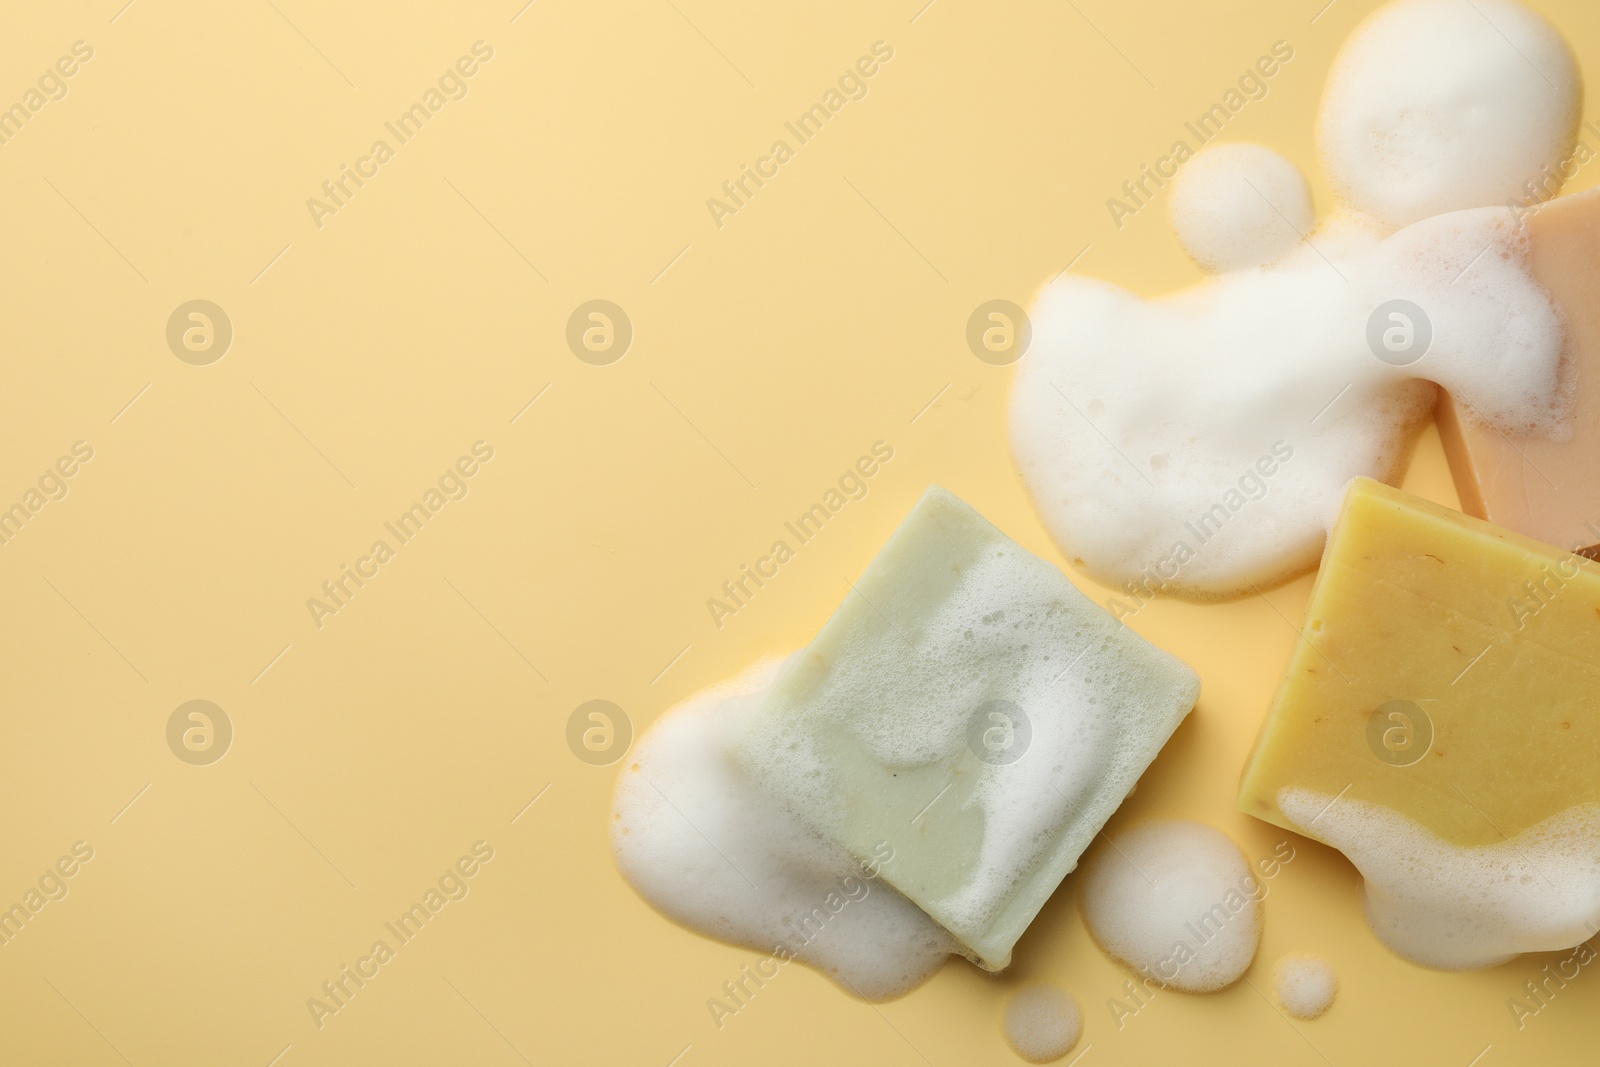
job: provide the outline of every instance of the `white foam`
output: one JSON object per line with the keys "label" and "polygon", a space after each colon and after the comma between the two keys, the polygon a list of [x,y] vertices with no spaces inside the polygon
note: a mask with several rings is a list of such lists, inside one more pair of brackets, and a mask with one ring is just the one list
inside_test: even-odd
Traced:
{"label": "white foam", "polygon": [[902,994],[927,979],[957,947],[953,939],[930,918],[838,846],[807,830],[734,766],[728,755],[730,736],[777,673],[781,659],[760,661],[732,680],[695,695],[662,716],[642,738],[620,777],[614,798],[611,841],[620,872],[637,891],[670,918],[707,935],[773,955],[782,963],[791,957],[807,963],[865,999],[880,1000]]}
{"label": "white foam", "polygon": [[1332,965],[1325,959],[1309,954],[1295,953],[1282,957],[1275,965],[1272,973],[1274,994],[1279,1006],[1288,1014],[1298,1019],[1309,1020],[1321,1016],[1331,1005],[1337,994],[1338,980]]}
{"label": "white foam", "polygon": [[[1571,403],[1571,382],[1562,380],[1562,315],[1528,274],[1526,239],[1505,204],[1510,178],[1571,146],[1578,84],[1564,45],[1537,17],[1502,0],[1482,0],[1483,16],[1465,0],[1405,0],[1375,15],[1348,49],[1324,111],[1329,158],[1340,160],[1348,196],[1380,220],[1344,211],[1271,265],[1228,271],[1190,289],[1150,302],[1102,281],[1066,275],[1042,290],[1032,311],[1033,339],[1014,380],[1010,423],[1012,452],[1038,512],[1062,552],[1092,576],[1141,598],[1162,593],[1202,598],[1238,595],[1312,568],[1349,479],[1358,475],[1396,481],[1441,384],[1506,433],[1564,435]],[[1200,255],[1219,252],[1227,210],[1211,221],[1187,227]],[[1495,27],[1544,63],[1562,90],[1553,92]],[[1248,170],[1217,148],[1215,184]],[[1389,234],[1386,223],[1457,207]],[[1259,218],[1239,222],[1242,246],[1251,246]],[[1403,212],[1374,200],[1389,181]],[[1422,309],[1393,319],[1396,299]],[[1410,337],[1419,359],[1391,350]],[[1431,72],[1413,85],[1412,70]]]}
{"label": "white foam", "polygon": [[[1481,209],[1428,219],[1379,242],[1348,226],[1328,248],[1302,247],[1272,268],[1225,273],[1210,283],[1151,302],[1106,283],[1068,276],[1043,291],[1033,312],[1034,343],[1019,365],[1011,402],[1011,446],[1025,483],[1056,543],[1083,569],[1108,584],[1160,582],[1160,591],[1198,597],[1234,595],[1313,567],[1348,480],[1358,474],[1389,481],[1401,472],[1413,433],[1432,408],[1435,390],[1418,376],[1444,384],[1489,420],[1510,431],[1559,433],[1569,397],[1561,388],[1561,318],[1525,270],[1525,239],[1504,210]],[[1368,321],[1382,304],[1399,298],[1421,307],[1432,327],[1431,348],[1409,367],[1380,360],[1368,344]]]}
{"label": "white foam", "polygon": [[1265,146],[1247,142],[1229,142],[1205,147],[1183,168],[1175,180],[1168,203],[1172,223],[1182,245],[1199,264],[1209,270],[1231,270],[1266,265],[1292,250],[1312,227],[1313,218],[1310,191],[1300,170],[1283,155]]}
{"label": "white foam", "polygon": [[1232,840],[1216,829],[1190,821],[1160,821],[1143,824],[1118,836],[1094,855],[1081,878],[1083,917],[1093,937],[1108,953],[1164,986],[1194,993],[1217,991],[1238,981],[1253,961],[1260,939],[1262,922],[1260,902],[1267,891]]}
{"label": "white foam", "polygon": [[1004,1011],[1004,1030],[1007,1041],[1022,1059],[1040,1063],[1058,1059],[1072,1049],[1081,1036],[1083,1019],[1080,1007],[1072,995],[1051,984],[1040,982],[1020,987],[1008,998]]}
{"label": "white foam", "polygon": [[1319,149],[1335,192],[1344,202],[1394,227],[1448,211],[1527,199],[1526,181],[1542,184],[1573,145],[1581,104],[1581,83],[1575,59],[1560,34],[1532,10],[1508,0],[1402,0],[1379,9],[1356,29],[1340,51],[1326,87],[1319,123]]}
{"label": "white foam", "polygon": [[1344,853],[1364,875],[1367,919],[1378,936],[1396,952],[1420,964],[1450,971],[1496,965],[1524,952],[1560,950],[1577,945],[1600,928],[1600,805],[1578,805],[1504,841],[1477,847],[1455,847],[1407,817],[1385,807],[1298,789],[1285,789],[1276,798],[1280,809],[1296,824]]}

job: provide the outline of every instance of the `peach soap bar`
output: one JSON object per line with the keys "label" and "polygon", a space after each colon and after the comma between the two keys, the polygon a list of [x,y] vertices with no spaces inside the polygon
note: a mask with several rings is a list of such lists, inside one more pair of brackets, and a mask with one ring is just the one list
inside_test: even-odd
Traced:
{"label": "peach soap bar", "polygon": [[735,745],[733,758],[800,820],[871,867],[953,934],[989,970],[1007,966],[1015,943],[1196,702],[1200,679],[1185,663],[1145,641],[1080,592],[1056,567],[1029,553],[951,493],[932,486],[887,543],[813,642],[788,660]]}
{"label": "peach soap bar", "polygon": [[1446,393],[1441,392],[1436,417],[1463,509],[1472,515],[1560,547],[1600,559],[1600,189],[1550,201],[1529,218],[1531,274],[1563,310],[1566,337],[1563,355],[1578,387],[1572,414],[1573,435],[1565,440],[1506,433],[1474,417]]}
{"label": "peach soap bar", "polygon": [[[1473,848],[1507,842],[1569,811],[1600,799],[1600,565],[1367,479],[1355,479],[1325,550],[1299,644],[1243,773],[1238,805],[1247,813],[1340,847],[1331,828],[1345,810],[1387,809],[1412,821],[1451,848]],[[1289,817],[1279,805],[1293,795],[1335,798],[1340,807],[1325,820]]]}

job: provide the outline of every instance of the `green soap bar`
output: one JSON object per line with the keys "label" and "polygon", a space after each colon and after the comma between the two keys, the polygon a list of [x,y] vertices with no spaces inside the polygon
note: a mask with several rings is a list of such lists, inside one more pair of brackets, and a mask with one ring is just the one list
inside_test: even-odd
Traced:
{"label": "green soap bar", "polygon": [[813,829],[842,845],[952,932],[987,969],[1008,965],[1014,944],[1198,699],[1199,678],[1185,663],[1145,641],[1077,590],[1058,569],[1020,547],[960,499],[938,486],[930,488],[812,643],[787,662],[735,744],[735,760]]}

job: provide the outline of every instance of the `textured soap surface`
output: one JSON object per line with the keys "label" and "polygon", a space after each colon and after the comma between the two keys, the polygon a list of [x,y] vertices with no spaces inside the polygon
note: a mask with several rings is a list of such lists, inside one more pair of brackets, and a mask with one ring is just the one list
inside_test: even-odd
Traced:
{"label": "textured soap surface", "polygon": [[988,969],[1004,968],[1016,941],[1198,698],[1199,678],[1186,664],[1145,641],[1079,592],[1054,566],[1028,553],[950,492],[932,486],[809,647],[790,659],[735,747],[735,759],[802,819],[861,859],[893,852],[882,876],[954,934]]}
{"label": "textured soap surface", "polygon": [[1279,792],[1293,789],[1391,809],[1453,846],[1493,846],[1581,804],[1600,799],[1600,565],[1364,478],[1353,482],[1325,553],[1296,650],[1243,775],[1240,808],[1280,826],[1325,839],[1324,824],[1298,825],[1280,810]]}

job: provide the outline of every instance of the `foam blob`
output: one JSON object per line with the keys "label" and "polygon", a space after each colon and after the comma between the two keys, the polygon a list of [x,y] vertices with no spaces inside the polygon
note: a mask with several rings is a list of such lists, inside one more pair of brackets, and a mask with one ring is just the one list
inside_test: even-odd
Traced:
{"label": "foam blob", "polygon": [[1581,103],[1581,82],[1575,59],[1559,33],[1533,11],[1509,0],[1402,0],[1379,9],[1356,29],[1338,54],[1325,91],[1319,122],[1319,151],[1338,197],[1390,226],[1405,225],[1433,214],[1527,199],[1526,181],[1541,184],[1573,147]]}
{"label": "foam blob", "polygon": [[1586,804],[1573,807],[1503,842],[1467,848],[1450,844],[1412,820],[1388,807],[1288,788],[1277,795],[1280,809],[1301,827],[1316,826],[1317,836],[1345,854],[1364,876],[1367,919],[1387,946],[1414,962],[1439,969],[1458,970],[1493,966],[1523,953],[1571,948],[1591,936],[1600,924],[1600,805]]}
{"label": "foam blob", "polygon": [[[1059,548],[1083,570],[1127,595],[1118,615],[1164,593],[1201,599],[1240,595],[1311,569],[1349,478],[1397,479],[1434,399],[1433,381],[1467,403],[1469,417],[1511,434],[1568,435],[1573,382],[1562,379],[1562,314],[1529,276],[1525,234],[1514,230],[1507,200],[1551,197],[1560,180],[1553,168],[1573,145],[1581,89],[1574,59],[1560,36],[1538,16],[1508,0],[1401,0],[1380,10],[1358,29],[1341,54],[1324,99],[1319,142],[1345,209],[1268,267],[1228,271],[1191,289],[1151,302],[1104,283],[1068,275],[1045,288],[1032,310],[1033,342],[1018,365],[1011,405],[1011,448],[1027,489]],[[1275,166],[1243,146],[1220,146],[1191,160],[1174,194],[1174,220],[1196,259],[1223,267],[1268,255],[1258,208],[1226,206],[1220,187]]]}
{"label": "foam blob", "polygon": [[1358,475],[1393,481],[1402,471],[1414,433],[1432,410],[1435,381],[1466,401],[1475,415],[1511,433],[1562,434],[1572,396],[1561,373],[1562,315],[1528,274],[1526,237],[1504,209],[1483,208],[1426,219],[1381,240],[1359,225],[1343,220],[1269,268],[1226,273],[1198,286],[1152,302],[1100,281],[1067,275],[1042,291],[1032,312],[1033,344],[1019,363],[1009,409],[1012,453],[1041,518],[1062,552],[1090,575],[1123,591],[1127,605],[1161,593],[1211,599],[1244,593],[1313,568],[1348,481]]}
{"label": "foam blob", "polygon": [[1298,168],[1279,152],[1255,143],[1237,142],[1212,145],[1202,149],[1179,173],[1170,193],[1169,208],[1172,224],[1182,245],[1201,266],[1216,272],[1265,265],[1294,249],[1313,224],[1310,190]]}
{"label": "foam blob", "polygon": [[1250,966],[1258,947],[1262,925],[1260,902],[1265,890],[1232,840],[1216,829],[1190,821],[1148,822],[1115,838],[1090,861],[1082,880],[1083,916],[1094,939],[1110,954],[1164,986],[1193,993],[1218,991],[1236,982]]}
{"label": "foam blob", "polygon": [[1004,1011],[1004,1030],[1007,1041],[1020,1057],[1031,1062],[1042,1063],[1060,1058],[1073,1048],[1081,1036],[1083,1019],[1080,1007],[1072,995],[1049,983],[1034,983],[1019,988],[1008,998]]}
{"label": "foam blob", "polygon": [[926,980],[958,946],[940,926],[841,848],[806,829],[736,768],[728,757],[729,738],[778,671],[781,659],[760,662],[730,681],[697,694],[662,716],[639,742],[630,764],[620,775],[614,799],[610,841],[621,873],[641,895],[672,919],[705,934],[768,954],[755,968],[760,980],[771,981],[792,958],[809,964],[864,999],[880,1000],[900,995]]}
{"label": "foam blob", "polygon": [[1332,965],[1323,958],[1303,953],[1293,953],[1283,957],[1274,965],[1272,976],[1274,995],[1280,1007],[1288,1014],[1298,1019],[1309,1020],[1321,1016],[1332,1004],[1338,989],[1338,979]]}

